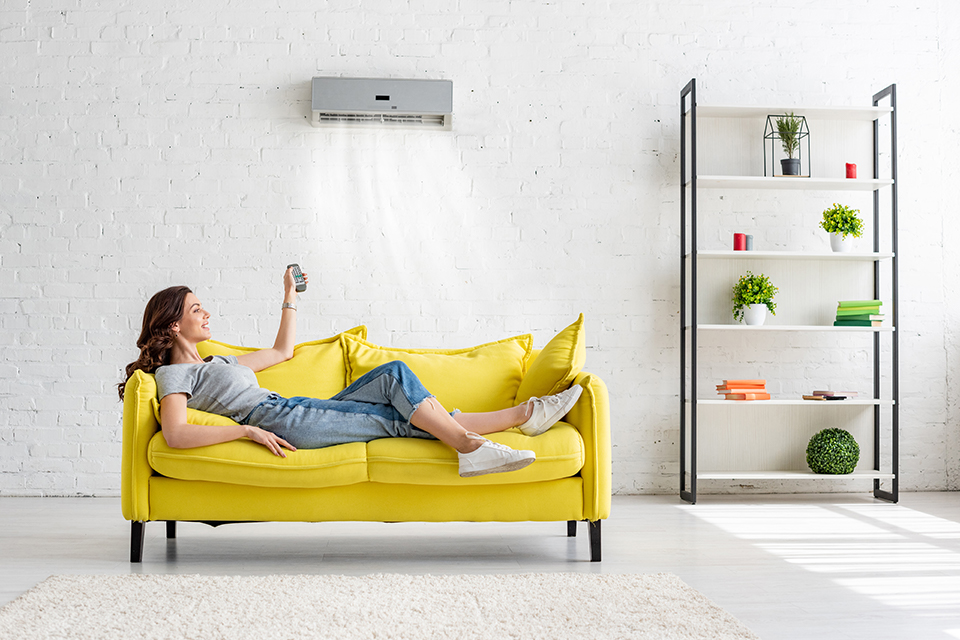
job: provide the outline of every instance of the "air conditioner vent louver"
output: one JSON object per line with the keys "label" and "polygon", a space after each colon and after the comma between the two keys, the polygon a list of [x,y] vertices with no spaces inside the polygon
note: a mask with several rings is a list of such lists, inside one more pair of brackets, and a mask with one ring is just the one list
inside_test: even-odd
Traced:
{"label": "air conditioner vent louver", "polygon": [[317,112],[316,119],[319,123],[366,124],[376,124],[425,127],[432,128],[444,128],[447,116],[441,115],[420,115],[388,114],[337,113]]}
{"label": "air conditioner vent louver", "polygon": [[312,83],[312,123],[316,126],[386,126],[450,130],[452,118],[452,82],[447,80],[385,79],[355,78],[314,77]]}

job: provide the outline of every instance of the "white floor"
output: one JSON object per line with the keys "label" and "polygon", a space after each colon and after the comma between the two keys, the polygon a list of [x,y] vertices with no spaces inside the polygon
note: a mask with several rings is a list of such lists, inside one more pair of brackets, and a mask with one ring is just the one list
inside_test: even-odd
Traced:
{"label": "white floor", "polygon": [[674,573],[741,620],[764,639],[960,639],[960,493],[905,493],[897,506],[874,500],[869,495],[769,496],[702,496],[698,505],[689,505],[672,496],[615,496],[612,517],[603,523],[603,563],[590,563],[586,530],[581,523],[578,538],[567,538],[565,523],[457,523],[449,524],[315,523],[271,523],[226,525],[215,529],[200,524],[179,523],[177,540],[167,541],[163,523],[149,523],[143,564],[129,564],[129,524],[121,518],[118,499],[62,498],[0,498],[0,606],[53,574],[119,574],[131,572],[225,575],[314,573],[360,575],[374,573],[506,573],[531,572]]}

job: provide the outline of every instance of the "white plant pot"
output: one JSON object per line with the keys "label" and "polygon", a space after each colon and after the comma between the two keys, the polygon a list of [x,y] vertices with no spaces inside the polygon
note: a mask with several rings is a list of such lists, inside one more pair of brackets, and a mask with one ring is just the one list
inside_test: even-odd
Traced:
{"label": "white plant pot", "polygon": [[842,234],[836,233],[830,233],[830,239],[831,247],[834,252],[848,252],[852,250],[854,237],[850,236],[845,239]]}
{"label": "white plant pot", "polygon": [[765,321],[768,308],[765,304],[753,304],[744,306],[743,315],[744,324],[755,326],[763,325]]}

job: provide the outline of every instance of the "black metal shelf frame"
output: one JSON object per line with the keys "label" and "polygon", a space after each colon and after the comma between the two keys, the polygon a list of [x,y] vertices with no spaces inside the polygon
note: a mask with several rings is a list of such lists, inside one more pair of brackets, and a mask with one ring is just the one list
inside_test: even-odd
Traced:
{"label": "black metal shelf frame", "polygon": [[[697,422],[698,418],[697,369],[698,317],[697,313],[698,251],[697,218],[697,114],[696,81],[693,77],[680,92],[680,279],[681,285],[680,320],[680,498],[690,503],[697,503]],[[891,379],[890,444],[892,481],[889,491],[881,487],[881,479],[874,477],[873,492],[876,498],[897,503],[899,496],[899,330],[898,232],[896,84],[892,84],[873,96],[873,106],[877,107],[885,100],[889,102],[891,191],[890,214],[891,251],[892,326],[897,330],[891,332]],[[874,470],[880,472],[881,463],[882,425],[881,405],[874,406],[874,439],[873,456]],[[874,398],[881,399],[881,333],[875,332],[873,338],[874,364]],[[873,189],[873,252],[880,252],[880,191]],[[880,117],[873,120],[873,179],[880,179]],[[879,300],[881,293],[880,261],[874,261],[874,297]]]}

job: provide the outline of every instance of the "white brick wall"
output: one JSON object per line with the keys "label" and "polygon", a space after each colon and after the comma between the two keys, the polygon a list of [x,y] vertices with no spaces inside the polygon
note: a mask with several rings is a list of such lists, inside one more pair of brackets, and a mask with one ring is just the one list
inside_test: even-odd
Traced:
{"label": "white brick wall", "polygon": [[[696,76],[701,102],[865,105],[874,91],[897,81],[900,109],[903,489],[957,489],[960,467],[958,371],[958,229],[952,196],[940,185],[954,140],[959,7],[937,0],[768,3],[669,1],[654,2],[334,1],[311,6],[281,0],[256,11],[225,1],[155,3],[107,0],[90,9],[68,0],[5,0],[0,16],[0,495],[110,495],[119,492],[119,414],[114,385],[133,354],[143,303],[154,291],[173,283],[191,284],[213,312],[216,337],[245,344],[269,344],[278,319],[279,278],[283,265],[296,259],[311,275],[311,288],[301,304],[299,337],[307,341],[365,322],[374,341],[401,346],[464,346],[532,330],[540,346],[584,310],[589,334],[588,368],[608,381],[613,409],[615,491],[672,493],[677,487],[678,90]],[[313,130],[307,123],[312,75],[451,78],[456,95],[453,132]]]}
{"label": "white brick wall", "polygon": [[[960,271],[960,254],[954,249],[960,242],[960,221],[950,197],[945,196],[938,211],[943,215],[930,217],[919,234],[928,238],[927,242],[943,254],[943,303],[934,319],[942,321],[945,338],[942,350],[936,357],[946,360],[946,393],[947,407],[941,417],[932,418],[931,423],[943,420],[947,455],[944,461],[947,480],[945,488],[953,490],[960,489],[960,431],[957,427],[960,422],[960,327],[956,319],[960,317],[960,280],[956,276]],[[951,112],[949,106],[960,102],[960,84],[946,72],[941,76],[943,80],[941,97],[944,114]],[[955,19],[940,24],[940,37],[943,41],[960,42],[960,23]],[[956,69],[960,62],[960,47],[945,47],[941,55],[942,70]],[[954,118],[943,118],[941,124],[941,140],[956,141],[960,135],[960,128]],[[936,290],[922,292],[922,299],[929,300],[936,306],[938,300]],[[935,352],[941,346],[930,340],[928,349]],[[950,174],[942,168],[935,176],[943,178]],[[951,148],[952,144],[943,144],[943,152]],[[938,235],[943,237],[938,247]]]}

